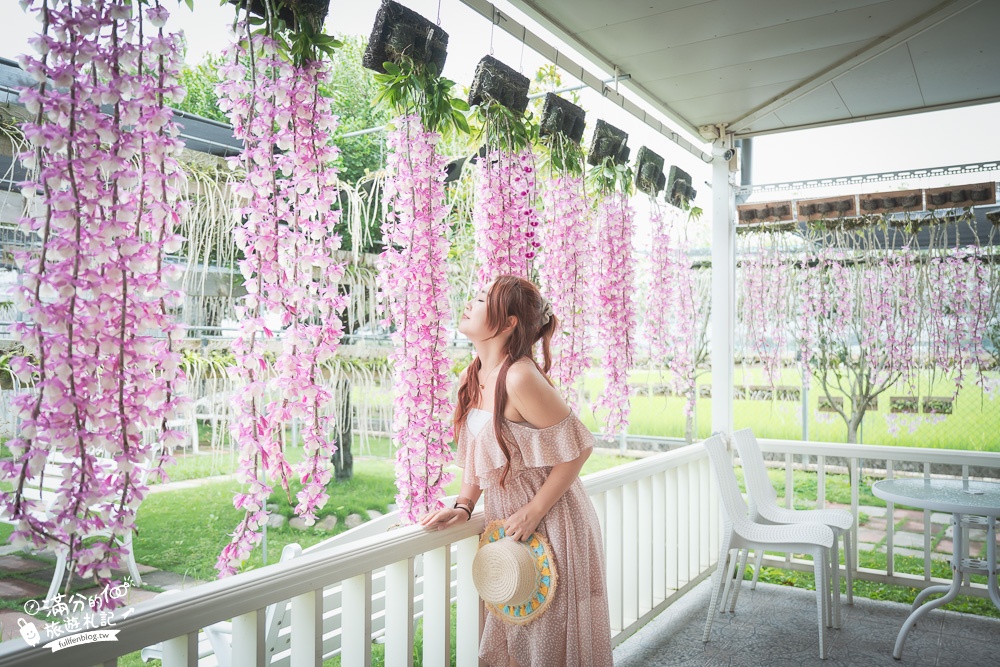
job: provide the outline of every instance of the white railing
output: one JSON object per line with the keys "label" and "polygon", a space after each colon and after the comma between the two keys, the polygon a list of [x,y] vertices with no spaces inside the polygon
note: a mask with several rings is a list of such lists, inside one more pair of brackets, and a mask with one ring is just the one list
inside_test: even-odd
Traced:
{"label": "white railing", "polygon": [[[150,600],[115,625],[117,641],[77,645],[55,652],[17,640],[0,643],[0,666],[62,667],[67,664],[113,666],[119,657],[161,642],[164,667],[189,667],[198,664],[199,631],[231,619],[231,665],[264,667],[281,658],[293,667],[318,664],[339,652],[345,665],[371,665],[372,635],[381,635],[388,665],[412,665],[416,563],[419,557],[423,576],[419,578],[423,625],[423,665],[450,664],[452,603],[455,607],[457,665],[476,665],[483,612],[471,578],[471,566],[483,526],[483,515],[478,511],[468,523],[442,532],[430,532],[411,525],[330,549],[305,554],[280,563]],[[597,511],[604,535],[613,645],[617,644],[712,573],[717,555],[719,530],[717,498],[704,449],[695,444],[588,476],[584,482]],[[288,638],[290,656],[275,655],[275,634],[268,631],[269,616],[290,601],[291,618],[281,635]],[[326,591],[338,586],[340,609],[325,609]],[[386,582],[377,595],[373,589],[373,572]],[[384,630],[372,631],[375,617]]]}
{"label": "white railing", "polygon": [[[863,478],[925,477],[952,477],[962,479],[987,479],[1000,480],[1000,453],[918,448],[774,440],[760,440],[761,451],[779,455],[769,464],[783,466],[785,473],[785,503],[791,509],[794,496],[794,471],[806,469],[817,474],[817,508],[826,506],[827,474],[848,474],[850,482],[850,509],[856,518],[852,543],[855,553],[854,563],[858,563],[859,547],[857,537],[860,485],[866,483]],[[920,588],[947,583],[951,580],[931,576],[932,550],[931,511],[923,511],[923,573],[917,574],[897,571],[895,565],[894,532],[897,521],[893,503],[887,503],[886,512],[886,569],[857,567],[856,578],[889,584]],[[773,567],[811,571],[812,563],[795,559],[790,554],[782,557],[767,555],[763,564]],[[985,584],[971,583],[967,578],[962,593],[984,597],[989,597]]]}

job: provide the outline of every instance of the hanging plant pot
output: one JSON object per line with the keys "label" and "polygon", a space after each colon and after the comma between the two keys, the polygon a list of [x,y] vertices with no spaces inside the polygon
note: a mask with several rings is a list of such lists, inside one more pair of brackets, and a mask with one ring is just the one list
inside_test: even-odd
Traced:
{"label": "hanging plant pot", "polygon": [[470,90],[468,101],[470,106],[482,105],[486,102],[493,101],[516,113],[523,114],[528,104],[528,91],[531,83],[528,78],[491,56],[487,55],[478,63]]}
{"label": "hanging plant pot", "polygon": [[697,192],[692,186],[692,180],[690,174],[673,164],[670,168],[666,183],[667,197],[668,202],[675,206],[682,207],[685,202],[693,201],[696,196]]}
{"label": "hanging plant pot", "polygon": [[561,134],[578,145],[582,139],[585,127],[585,111],[580,107],[564,99],[553,93],[547,93],[544,101],[539,130],[540,136]]}
{"label": "hanging plant pot", "polygon": [[[277,10],[277,18],[281,19],[294,30],[299,30],[302,23],[307,23],[316,32],[320,33],[329,10],[330,0],[285,0],[281,3],[273,3],[273,11]],[[265,0],[249,0],[249,10],[251,14],[267,19],[268,12]],[[229,0],[230,3],[242,9],[247,7],[247,0]]]}
{"label": "hanging plant pot", "polygon": [[598,118],[595,128],[588,157],[588,164],[596,166],[611,157],[616,164],[625,164],[628,160],[630,150],[627,146],[627,133]]}
{"label": "hanging plant pot", "polygon": [[388,62],[399,63],[404,56],[419,65],[435,65],[438,75],[442,71],[447,57],[448,34],[438,26],[414,11],[391,0],[384,0],[377,13],[368,44],[362,58],[362,65],[368,69],[381,73],[386,73],[382,63]]}
{"label": "hanging plant pot", "polygon": [[663,172],[664,158],[660,156],[645,146],[641,146],[638,153],[635,175],[635,184],[638,189],[654,197],[666,186],[666,177]]}
{"label": "hanging plant pot", "polygon": [[919,409],[919,404],[918,397],[914,396],[892,396],[890,399],[890,413],[917,413]]}

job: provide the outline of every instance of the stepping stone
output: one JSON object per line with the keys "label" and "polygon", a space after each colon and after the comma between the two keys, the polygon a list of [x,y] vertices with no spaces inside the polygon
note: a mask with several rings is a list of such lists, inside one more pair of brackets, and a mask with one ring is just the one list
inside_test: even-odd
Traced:
{"label": "stepping stone", "polygon": [[8,555],[0,557],[0,571],[7,573],[20,573],[33,572],[48,567],[52,567],[49,563],[21,556]]}
{"label": "stepping stone", "polygon": [[36,583],[19,579],[0,579],[0,598],[5,599],[14,599],[27,598],[43,600],[48,590],[48,585],[44,586]]}
{"label": "stepping stone", "polygon": [[[895,547],[910,547],[920,549],[920,555],[923,555],[924,539],[923,533],[901,532],[894,533],[893,542]],[[899,553],[899,549],[896,549],[896,553]]]}
{"label": "stepping stone", "polygon": [[857,532],[858,537],[857,538],[859,543],[876,543],[882,540],[886,534],[884,530],[873,530],[867,527],[860,527]]}
{"label": "stepping stone", "polygon": [[287,524],[292,528],[302,531],[309,530],[310,526],[308,526],[306,522],[303,518],[296,516],[291,519]]}
{"label": "stepping stone", "polygon": [[331,532],[336,528],[338,521],[338,517],[335,515],[329,515],[315,523],[315,528],[322,531]]}
{"label": "stepping stone", "polygon": [[[907,548],[906,547],[894,546],[894,555],[901,556],[910,556],[922,558],[924,554],[923,550],[919,550]],[[886,553],[887,551],[884,545],[877,550],[881,553]]]}
{"label": "stepping stone", "polygon": [[953,553],[953,549],[954,547],[952,539],[941,539],[938,543],[934,550],[936,552],[949,555]]}
{"label": "stepping stone", "polygon": [[901,527],[897,528],[897,531],[903,531],[915,533],[923,533],[924,529],[924,521],[908,520],[903,523]]}
{"label": "stepping stone", "polygon": [[284,527],[287,523],[287,519],[284,515],[280,514],[272,514],[268,516],[266,524],[268,528],[275,529],[280,529]]}
{"label": "stepping stone", "polygon": [[376,510],[369,509],[367,512],[369,519],[372,520],[382,517],[384,514]]}
{"label": "stepping stone", "polygon": [[361,525],[364,522],[361,516],[355,513],[351,513],[345,520],[345,526],[349,529],[351,529]]}
{"label": "stepping stone", "polygon": [[876,518],[880,518],[885,517],[886,513],[886,507],[864,506],[859,506],[859,512],[862,512],[866,514],[870,517]]}
{"label": "stepping stone", "polygon": [[5,610],[0,610],[0,628],[2,628],[2,634],[0,634],[0,642],[21,638],[20,627],[18,623],[18,619],[23,619],[27,623],[33,623],[40,634],[44,625],[44,621],[39,620],[27,614],[14,610]]}

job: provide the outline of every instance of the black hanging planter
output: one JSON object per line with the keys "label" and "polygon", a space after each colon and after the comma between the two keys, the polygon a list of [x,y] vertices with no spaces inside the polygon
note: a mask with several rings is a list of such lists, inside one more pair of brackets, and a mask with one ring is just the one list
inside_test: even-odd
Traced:
{"label": "black hanging planter", "polygon": [[588,157],[588,165],[597,166],[606,159],[611,158],[618,164],[625,164],[628,160],[630,150],[627,145],[628,134],[598,118],[595,128]]}
{"label": "black hanging planter", "polygon": [[667,197],[667,201],[673,205],[678,207],[682,207],[684,203],[692,201],[696,196],[697,192],[692,186],[692,180],[690,174],[673,164],[670,168],[666,183]]}
{"label": "black hanging planter", "polygon": [[391,0],[384,0],[377,13],[370,38],[362,59],[363,66],[380,73],[385,73],[383,62],[399,63],[404,56],[421,65],[434,64],[438,73],[442,72],[447,56],[448,34],[438,26],[414,11]]}
{"label": "black hanging planter", "polygon": [[531,83],[528,78],[491,56],[487,55],[478,63],[470,89],[468,101],[470,106],[481,105],[489,101],[494,101],[516,113],[524,113],[528,103],[528,91]]}
{"label": "black hanging planter", "polygon": [[[277,17],[283,21],[294,30],[300,30],[300,23],[309,23],[316,33],[321,31],[329,10],[330,0],[284,0],[278,9],[278,3],[272,0],[272,7],[277,8]],[[249,0],[249,10],[251,14],[267,19],[268,13],[265,0]],[[248,0],[229,0],[230,3],[242,9],[248,6]]]}
{"label": "black hanging planter", "polygon": [[585,127],[585,111],[580,107],[564,99],[553,93],[547,93],[544,100],[539,129],[540,136],[561,134],[578,145],[582,139]]}
{"label": "black hanging planter", "polygon": [[660,156],[645,146],[641,146],[638,152],[635,174],[635,186],[641,191],[654,197],[666,186],[666,177],[663,172],[664,158]]}

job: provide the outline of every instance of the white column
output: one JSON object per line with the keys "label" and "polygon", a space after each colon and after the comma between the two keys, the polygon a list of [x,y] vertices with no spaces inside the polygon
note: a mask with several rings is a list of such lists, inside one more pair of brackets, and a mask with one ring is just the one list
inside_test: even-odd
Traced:
{"label": "white column", "polygon": [[723,155],[731,142],[724,137],[715,142],[713,149],[712,191],[713,195],[712,240],[712,283],[711,344],[710,353],[712,372],[712,432],[733,433],[733,354],[735,319],[735,212],[734,190],[731,184],[728,162]]}

